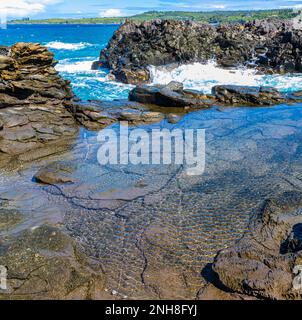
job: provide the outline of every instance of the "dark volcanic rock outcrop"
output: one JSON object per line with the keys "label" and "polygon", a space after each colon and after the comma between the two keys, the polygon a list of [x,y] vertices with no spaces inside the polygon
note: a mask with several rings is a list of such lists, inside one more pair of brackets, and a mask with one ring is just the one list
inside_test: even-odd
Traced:
{"label": "dark volcanic rock outcrop", "polygon": [[187,90],[183,90],[181,83],[179,83],[176,87],[172,85],[177,83],[172,82],[167,85],[150,86],[146,85],[136,87],[130,92],[129,96],[129,100],[144,103],[150,104],[154,104],[165,107],[182,107],[203,106],[207,106],[206,102],[209,102],[206,95],[200,93]]}
{"label": "dark volcanic rock outcrop", "polygon": [[[55,143],[55,148],[59,148],[58,141],[62,142],[66,138],[73,137],[77,132],[77,125],[73,116],[66,107],[70,105],[73,95],[69,83],[60,77],[54,67],[56,63],[52,54],[45,48],[38,44],[24,43],[18,43],[10,48],[2,48],[0,58],[0,159],[8,155],[13,156],[19,155],[36,148],[44,147],[46,143]],[[44,148],[45,156],[48,151]]]}
{"label": "dark volcanic rock outcrop", "polygon": [[234,292],[254,296],[258,298],[279,299],[302,299],[302,276],[300,273],[302,269],[302,227],[302,217],[301,213],[302,203],[302,193],[294,191],[290,191],[266,201],[261,211],[261,217],[257,222],[252,224],[250,231],[232,247],[224,250],[219,253],[215,259],[213,269],[218,275],[220,280],[224,286]]}
{"label": "dark volcanic rock outcrop", "polygon": [[218,102],[227,105],[252,105],[250,106],[274,105],[286,102],[290,102],[294,101],[294,98],[288,97],[277,90],[271,87],[257,87],[226,85],[221,85],[213,87],[212,92]]}
{"label": "dark volcanic rock outcrop", "polygon": [[172,82],[167,85],[160,85],[152,86],[144,85],[138,86],[131,91],[129,95],[130,100],[148,104],[155,104],[160,106],[172,108],[177,107],[183,108],[186,107],[191,108],[198,107],[205,108],[214,105],[220,105],[231,106],[235,105],[260,106],[266,106],[289,102],[293,102],[299,100],[299,96],[284,95],[274,88],[268,87],[256,87],[227,85],[221,85],[213,87],[211,95],[194,90],[183,90],[182,83]]}
{"label": "dark volcanic rock outcrop", "polygon": [[302,32],[294,29],[291,21],[270,20],[256,21],[242,25],[223,25],[216,27],[206,24],[189,21],[159,20],[148,22],[139,23],[128,21],[117,30],[107,46],[101,53],[99,62],[92,67],[103,66],[110,68],[116,79],[123,82],[135,84],[148,82],[150,78],[148,66],[152,65],[159,66],[174,63],[205,62],[213,58],[217,60],[218,65],[225,67],[233,67],[244,64],[256,63],[264,72],[302,71],[301,60],[302,45],[301,38]]}

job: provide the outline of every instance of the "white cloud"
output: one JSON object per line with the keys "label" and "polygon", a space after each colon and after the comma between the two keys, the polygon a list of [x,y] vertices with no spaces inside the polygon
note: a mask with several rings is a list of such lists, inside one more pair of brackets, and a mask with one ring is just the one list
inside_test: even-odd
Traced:
{"label": "white cloud", "polygon": [[[280,6],[278,7],[281,9],[289,9],[298,10],[302,9],[302,4],[298,4],[296,5]],[[293,1],[295,0],[291,0]]]}
{"label": "white cloud", "polygon": [[[217,9],[226,9],[227,6],[224,4],[204,4],[196,5],[188,4],[181,2],[177,3],[173,3],[174,6],[178,8],[189,9],[200,10]],[[298,0],[301,1],[302,1],[302,0]]]}
{"label": "white cloud", "polygon": [[45,11],[47,5],[54,4],[62,1],[60,0],[7,0],[0,0],[0,11],[4,12],[7,16],[12,17],[20,17],[31,16],[41,12]]}
{"label": "white cloud", "polygon": [[225,9],[226,7],[227,6],[222,4],[219,4],[215,5],[211,5],[212,8],[219,9]]}
{"label": "white cloud", "polygon": [[124,15],[122,11],[120,9],[116,9],[112,8],[113,9],[109,9],[100,11],[99,15],[102,17],[120,17]]}

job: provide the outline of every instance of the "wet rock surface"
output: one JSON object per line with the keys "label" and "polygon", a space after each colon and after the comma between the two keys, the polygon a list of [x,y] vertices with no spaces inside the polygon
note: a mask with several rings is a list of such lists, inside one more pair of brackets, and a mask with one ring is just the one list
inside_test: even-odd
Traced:
{"label": "wet rock surface", "polygon": [[[268,108],[255,108],[251,114],[248,108],[222,108],[230,104],[247,105],[270,105],[293,100],[270,88],[260,88],[224,86],[216,87],[212,95],[205,95],[197,91],[183,89],[181,84],[173,82],[167,86],[139,87],[132,91],[131,98],[140,102],[126,101],[73,103],[68,87],[46,87],[40,91],[39,85],[33,84],[35,93],[31,93],[28,81],[9,79],[20,71],[20,79],[40,75],[51,74],[51,81],[63,81],[54,74],[53,58],[39,45],[18,44],[15,59],[11,49],[5,51],[0,60],[1,76],[0,97],[4,104],[0,111],[0,145],[3,155],[16,155],[24,159],[41,159],[26,163],[19,163],[16,168],[5,167],[0,173],[0,264],[8,267],[8,291],[0,293],[0,299],[83,299],[87,298],[144,299],[188,299],[216,297],[237,299],[266,298],[298,298],[301,294],[290,290],[292,265],[300,263],[301,243],[300,211],[302,186],[301,179],[301,106]],[[181,165],[109,165],[101,166],[96,159],[99,145],[95,131],[123,120],[129,121],[131,125],[149,130],[153,128],[207,128],[207,169],[202,176],[190,177],[185,174],[185,167]],[[216,257],[213,269],[219,276],[219,282],[228,293],[210,284],[201,271],[213,260],[217,251],[227,247]],[[270,198],[262,211],[262,219],[255,228],[233,247],[234,242],[245,232],[251,215],[262,205],[265,198]],[[73,142],[69,151],[62,143],[62,153],[58,154],[61,144],[68,136]],[[41,144],[42,152],[32,151],[33,158],[24,155],[30,150],[38,150]],[[217,110],[204,108],[216,104],[223,106]],[[262,32],[273,32],[274,23]],[[75,139],[79,124],[84,127]],[[281,196],[273,198],[276,187]],[[24,68],[18,69],[19,62]]]}
{"label": "wet rock surface", "polygon": [[199,106],[205,107],[209,106],[210,98],[202,93],[195,93],[188,90],[183,90],[181,83],[172,82],[167,85],[147,86],[149,85],[138,86],[130,92],[129,97],[129,101],[135,101],[143,103],[159,105],[165,107],[181,107],[179,108]]}
{"label": "wet rock surface", "polygon": [[144,83],[150,81],[149,65],[160,66],[175,63],[181,64],[195,62],[205,63],[209,60],[214,58],[221,67],[236,67],[240,65],[256,65],[265,72],[286,72],[301,71],[301,55],[302,45],[300,40],[302,32],[294,29],[293,21],[281,21],[277,19],[259,20],[241,25],[221,25],[216,27],[206,24],[189,21],[156,20],[149,22],[139,22],[127,21],[116,31],[108,45],[101,53],[98,65],[110,68],[118,81],[135,84]]}
{"label": "wet rock surface", "polygon": [[[106,284],[97,291],[101,298],[126,299],[170,299],[221,298],[244,299],[257,298],[246,293],[224,291],[214,285],[208,288],[208,279],[203,270],[214,258],[219,250],[229,247],[248,230],[249,219],[263,206],[263,200],[274,197],[277,188],[280,194],[302,189],[301,176],[301,106],[297,105],[290,108],[279,106],[275,108],[227,108],[200,110],[186,114],[176,124],[164,123],[142,124],[140,128],[149,130],[153,128],[207,128],[207,166],[203,176],[187,176],[181,165],[100,165],[96,158],[99,147],[96,132],[83,129],[71,150],[26,164],[13,171],[1,171],[0,200],[3,208],[21,213],[22,218],[11,227],[0,232],[2,245],[6,246],[22,235],[45,225],[55,226],[68,238],[72,239],[83,254],[103,269],[96,274],[101,274]],[[68,175],[76,182],[72,183],[39,184],[32,180],[37,171],[57,162],[66,167],[77,164]],[[289,240],[288,251],[299,247],[299,232],[295,229],[291,238],[291,229],[282,239],[282,244]],[[26,246],[36,252],[38,245],[26,241]],[[67,270],[63,277],[69,278],[69,262],[61,267]],[[41,288],[38,277],[30,283],[37,288]],[[64,297],[70,297],[63,289],[55,289]],[[298,206],[294,196],[287,201]],[[40,240],[44,252],[47,241]],[[15,250],[13,246],[7,251],[0,251],[6,254]],[[45,270],[53,266],[47,263]],[[87,272],[93,279],[95,274]]]}
{"label": "wet rock surface", "polygon": [[294,95],[286,95],[273,88],[267,87],[236,86],[234,85],[221,85],[213,87],[211,95],[198,91],[183,89],[182,84],[173,81],[167,85],[158,85],[154,86],[144,85],[138,86],[131,91],[129,95],[129,100],[147,104],[155,104],[163,107],[172,108],[207,108],[214,105],[235,106],[233,105],[250,106],[263,106],[274,105],[282,103],[291,103],[300,101],[299,94]]}
{"label": "wet rock surface", "polygon": [[302,193],[299,191],[291,191],[279,195],[266,201],[263,206],[260,219],[251,225],[251,230],[240,240],[232,247],[220,252],[214,260],[213,269],[218,275],[219,279],[225,287],[234,292],[267,299],[302,299],[302,291],[293,287],[293,278],[299,275],[294,272],[295,266],[301,265],[302,261],[301,232],[301,221]]}
{"label": "wet rock surface", "polygon": [[7,230],[13,227],[18,224],[23,220],[23,216],[22,215],[18,210],[1,208],[0,211],[0,232],[4,230]]}
{"label": "wet rock surface", "polygon": [[74,181],[70,175],[74,170],[74,168],[63,163],[58,162],[49,165],[39,170],[34,176],[34,180],[40,183],[49,184],[73,183]]}
{"label": "wet rock surface", "polygon": [[274,105],[287,102],[287,103],[296,101],[294,99],[285,95],[281,93],[277,90],[273,88],[267,87],[254,87],[234,86],[230,85],[222,86],[223,85],[213,87],[212,92],[218,102],[223,104],[230,105],[254,105],[258,106],[265,105]]}
{"label": "wet rock surface", "polygon": [[85,103],[81,103],[73,105],[73,112],[77,121],[86,128],[90,130],[99,130],[119,121],[127,121],[131,125],[138,125],[142,124],[155,123],[159,122],[165,118],[165,115],[159,110],[158,106],[152,105],[146,105],[126,100],[118,100],[114,101],[93,101]]}
{"label": "wet rock surface", "polygon": [[104,276],[100,265],[95,263],[84,255],[74,241],[59,229],[55,227],[47,225],[43,225],[25,231],[13,238],[8,240],[4,243],[0,243],[0,264],[6,267],[8,271],[8,286],[7,290],[0,290],[0,299],[34,299],[94,299],[101,298],[101,295],[104,290]]}
{"label": "wet rock surface", "polygon": [[[61,144],[64,140],[68,140],[73,137],[78,133],[78,127],[72,114],[67,110],[66,106],[70,104],[73,94],[68,82],[62,79],[54,68],[56,63],[52,54],[44,47],[38,44],[26,43],[18,43],[13,46],[1,51],[0,60],[0,159],[10,156],[19,156],[31,150],[36,149],[43,148],[42,155],[51,154],[55,148],[60,148],[57,142]],[[52,143],[53,147],[48,149],[43,147]]]}

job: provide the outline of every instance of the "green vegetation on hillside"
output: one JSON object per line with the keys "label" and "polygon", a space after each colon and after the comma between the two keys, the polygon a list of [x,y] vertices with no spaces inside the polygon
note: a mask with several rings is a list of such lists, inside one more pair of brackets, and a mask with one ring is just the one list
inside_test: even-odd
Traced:
{"label": "green vegetation on hillside", "polygon": [[222,23],[227,22],[244,22],[256,19],[263,19],[271,17],[277,17],[281,19],[289,19],[294,17],[298,14],[293,11],[293,10],[288,9],[284,10],[243,11],[222,11],[200,12],[171,11],[163,12],[152,11],[131,17],[131,19],[142,21],[145,20],[151,20],[159,18],[162,19],[191,20],[210,22],[218,22]]}
{"label": "green vegetation on hillside", "polygon": [[281,19],[291,19],[299,14],[290,9],[276,9],[274,10],[242,11],[222,11],[200,12],[172,11],[151,11],[129,17],[107,18],[89,18],[67,19],[58,18],[42,20],[31,20],[27,19],[21,20],[13,20],[9,23],[16,24],[120,24],[126,19],[137,21],[148,21],[156,19],[190,20],[208,22],[213,23],[217,22],[224,23],[229,22],[233,23],[238,22],[242,23],[256,19],[263,19],[271,17],[277,17]]}

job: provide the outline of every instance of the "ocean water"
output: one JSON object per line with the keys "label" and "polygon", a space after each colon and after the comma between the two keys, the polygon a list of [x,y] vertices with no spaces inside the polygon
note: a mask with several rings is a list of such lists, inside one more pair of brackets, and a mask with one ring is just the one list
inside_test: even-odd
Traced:
{"label": "ocean water", "polygon": [[116,98],[127,98],[129,90],[129,86],[119,84],[106,81],[108,70],[103,69],[96,71],[91,71],[91,65],[93,61],[97,60],[101,50],[105,47],[111,37],[118,26],[116,25],[19,25],[10,25],[7,30],[0,30],[0,43],[6,45],[11,45],[17,42],[37,42],[48,47],[53,52],[58,63],[56,67],[63,77],[71,81],[74,91],[78,97],[84,100],[92,99],[105,99],[110,100]]}
{"label": "ocean water", "polygon": [[[95,71],[91,70],[91,65],[93,61],[97,60],[100,52],[106,45],[114,32],[119,27],[116,25],[10,25],[7,30],[0,30],[0,44],[11,45],[17,42],[37,42],[48,47],[52,51],[53,51],[58,62],[56,68],[64,78],[69,79],[77,96],[81,99],[85,100],[102,99],[109,100],[121,98],[127,98],[129,91],[133,86],[110,81],[107,80],[108,70],[102,69]],[[154,84],[166,84],[173,80],[182,82],[186,88],[196,89],[209,93],[214,85],[221,84],[254,85],[261,85],[272,86],[284,92],[288,92],[302,89],[302,74],[290,75],[260,75],[253,69],[226,70],[217,67],[214,61],[210,61],[205,65],[197,63],[185,65],[181,65],[172,70],[166,68],[150,66],[151,77]]]}

